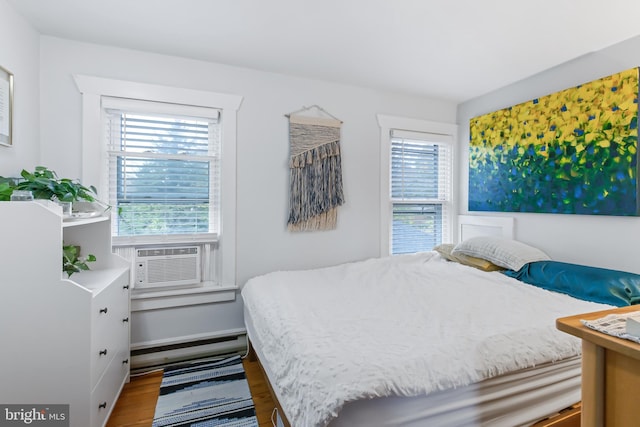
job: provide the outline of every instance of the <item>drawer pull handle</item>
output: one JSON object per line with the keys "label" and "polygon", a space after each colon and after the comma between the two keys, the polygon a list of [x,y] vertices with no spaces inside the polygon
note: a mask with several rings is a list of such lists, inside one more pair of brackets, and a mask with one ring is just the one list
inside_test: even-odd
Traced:
{"label": "drawer pull handle", "polygon": [[125,285],[124,284],[123,289],[127,290],[131,287],[129,285]]}
{"label": "drawer pull handle", "polygon": [[108,312],[108,308],[106,307],[104,308],[99,310],[100,313],[102,313],[106,314]]}
{"label": "drawer pull handle", "polygon": [[122,361],[122,364],[128,364],[129,363],[129,359],[126,359]]}
{"label": "drawer pull handle", "polygon": [[124,317],[122,321],[126,323],[127,322],[129,322],[129,318],[127,316],[125,319]]}
{"label": "drawer pull handle", "polygon": [[105,401],[99,404],[99,409],[105,409],[107,405],[107,402]]}
{"label": "drawer pull handle", "polygon": [[99,353],[100,356],[107,355],[107,349],[103,349],[105,350],[100,350]]}

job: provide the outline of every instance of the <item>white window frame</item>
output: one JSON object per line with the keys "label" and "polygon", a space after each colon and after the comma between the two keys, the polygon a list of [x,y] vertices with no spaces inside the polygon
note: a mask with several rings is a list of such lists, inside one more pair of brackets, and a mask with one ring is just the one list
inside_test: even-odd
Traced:
{"label": "white window frame", "polygon": [[[219,285],[236,286],[236,144],[237,112],[242,101],[242,96],[175,87],[149,84],[82,75],[74,75],[75,82],[82,95],[82,112],[83,116],[82,135],[82,182],[91,183],[97,187],[100,194],[108,194],[108,175],[105,170],[108,165],[107,154],[103,147],[103,131],[101,98],[105,96],[125,98],[156,102],[215,108],[221,111],[221,157],[221,191],[220,198],[221,208],[220,259],[218,264],[221,270],[218,277]],[[192,243],[194,239],[186,239],[182,242],[177,242],[169,235],[166,243]]]}
{"label": "white window frame", "polygon": [[389,256],[391,252],[392,230],[391,226],[393,205],[391,198],[390,184],[391,168],[391,134],[393,129],[411,132],[417,132],[440,135],[445,135],[452,139],[451,156],[451,176],[449,193],[451,197],[446,210],[448,216],[447,220],[450,225],[447,235],[442,236],[443,243],[452,241],[455,227],[455,200],[457,200],[457,194],[454,190],[457,186],[455,168],[457,151],[456,146],[458,126],[454,124],[435,122],[419,119],[379,114],[377,118],[380,129],[380,237],[380,256]]}

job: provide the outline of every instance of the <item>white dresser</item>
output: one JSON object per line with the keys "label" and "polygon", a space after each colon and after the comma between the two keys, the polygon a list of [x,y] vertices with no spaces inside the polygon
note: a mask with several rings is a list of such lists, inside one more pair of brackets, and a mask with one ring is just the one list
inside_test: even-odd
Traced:
{"label": "white dresser", "polygon": [[[104,217],[63,220],[61,209],[53,202],[0,202],[0,403],[28,405],[70,404],[70,427],[97,427],[105,424],[125,383],[129,378],[129,281],[129,263],[111,252],[110,218]],[[69,280],[62,270],[62,243],[81,246],[81,255],[94,254],[98,260],[89,264],[91,270],[73,274]]]}

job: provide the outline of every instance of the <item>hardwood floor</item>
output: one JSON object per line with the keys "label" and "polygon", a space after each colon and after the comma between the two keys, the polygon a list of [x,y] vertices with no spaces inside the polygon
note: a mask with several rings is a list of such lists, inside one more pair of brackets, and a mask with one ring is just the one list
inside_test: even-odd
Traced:
{"label": "hardwood floor", "polygon": [[271,419],[272,413],[275,407],[275,404],[266,381],[263,374],[258,361],[249,361],[249,358],[244,358],[243,363],[244,367],[254,403],[256,411],[259,427],[273,427]]}
{"label": "hardwood floor", "polygon": [[[158,371],[140,376],[132,377],[130,382],[126,384],[107,423],[107,427],[151,427],[159,392],[159,388],[162,378],[162,372]],[[259,427],[272,427],[271,414],[275,405],[257,361],[249,361],[244,358],[243,363],[256,411]]]}
{"label": "hardwood floor", "polygon": [[129,383],[125,384],[124,388],[108,421],[107,427],[148,427],[152,425],[156,402],[158,397],[160,384],[162,379],[162,372],[160,371],[140,376],[132,377]]}

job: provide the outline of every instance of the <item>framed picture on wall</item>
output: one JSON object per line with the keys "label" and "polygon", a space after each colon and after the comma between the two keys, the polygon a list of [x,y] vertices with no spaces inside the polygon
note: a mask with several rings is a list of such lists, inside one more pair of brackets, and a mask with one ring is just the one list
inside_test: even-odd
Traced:
{"label": "framed picture on wall", "polygon": [[0,66],[0,145],[8,146],[12,146],[13,109],[13,74],[4,68]]}
{"label": "framed picture on wall", "polygon": [[485,211],[628,216],[640,216],[640,186],[638,182],[638,103],[640,68],[636,67],[618,73],[477,117],[470,119],[469,166],[469,211]]}

